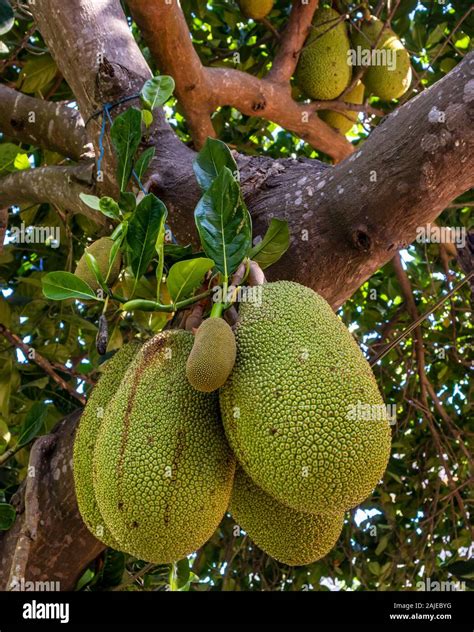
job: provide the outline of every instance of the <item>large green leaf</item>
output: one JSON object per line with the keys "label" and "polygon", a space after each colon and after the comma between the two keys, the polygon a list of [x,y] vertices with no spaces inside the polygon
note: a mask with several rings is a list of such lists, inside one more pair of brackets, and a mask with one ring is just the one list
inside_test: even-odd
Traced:
{"label": "large green leaf", "polygon": [[154,77],[146,82],[141,92],[141,101],[144,108],[151,111],[163,105],[169,99],[173,92],[175,87],[175,82],[171,76],[163,75]]}
{"label": "large green leaf", "polygon": [[3,35],[10,31],[14,24],[14,13],[9,1],[7,0],[0,0],[0,35]]}
{"label": "large green leaf", "polygon": [[287,251],[290,243],[290,234],[287,222],[279,219],[273,218],[267,231],[262,241],[252,248],[249,254],[250,258],[258,263],[263,270],[270,266],[280,259],[283,254]]}
{"label": "large green leaf", "polygon": [[227,145],[221,141],[213,138],[208,138],[203,147],[197,156],[193,166],[196,177],[203,191],[206,191],[217,177],[224,167],[228,168],[234,176],[238,173],[238,167]]}
{"label": "large green leaf", "polygon": [[132,107],[127,110],[116,118],[111,129],[111,139],[118,157],[118,180],[121,191],[125,190],[130,179],[131,174],[136,153],[140,145],[142,133],[141,128],[141,111]]}
{"label": "large green leaf", "polygon": [[237,268],[247,255],[251,244],[251,220],[250,215],[241,197],[239,184],[235,180],[230,170],[225,166],[200,200],[195,211],[195,219],[204,253],[215,262],[217,268],[225,277],[229,277]]}
{"label": "large green leaf", "polygon": [[196,289],[200,286],[207,272],[214,267],[214,260],[206,258],[198,258],[175,263],[170,270],[167,279],[167,287],[173,302],[177,302],[191,296]]}
{"label": "large green leaf", "polygon": [[14,522],[16,517],[16,512],[13,506],[9,504],[5,503],[0,503],[0,531],[10,529]]}
{"label": "large green leaf", "polygon": [[58,70],[55,62],[50,55],[40,55],[42,56],[30,58],[23,67],[18,79],[18,88],[23,92],[29,94],[40,92],[55,78]]}
{"label": "large green leaf", "polygon": [[54,300],[63,300],[71,298],[79,300],[84,300],[97,299],[97,296],[87,283],[72,273],[66,272],[51,272],[42,277],[43,294],[49,299]]}
{"label": "large green leaf", "polygon": [[145,196],[136,209],[129,223],[127,235],[127,244],[129,252],[130,265],[135,276],[138,279],[144,274],[155,254],[155,246],[159,234],[167,215],[167,211],[165,206],[153,193]]}
{"label": "large green leaf", "polygon": [[41,431],[44,425],[48,410],[48,405],[43,402],[35,402],[28,412],[24,421],[20,434],[17,445],[22,446],[27,444],[35,438]]}

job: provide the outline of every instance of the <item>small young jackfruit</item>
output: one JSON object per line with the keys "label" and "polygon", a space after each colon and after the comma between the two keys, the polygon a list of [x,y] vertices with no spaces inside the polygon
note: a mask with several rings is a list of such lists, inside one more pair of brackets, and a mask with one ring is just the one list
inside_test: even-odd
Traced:
{"label": "small young jackfruit", "polygon": [[360,30],[353,35],[353,43],[355,50],[359,52],[362,61],[366,58],[370,60],[370,64],[364,76],[363,81],[368,90],[373,94],[386,101],[398,98],[407,92],[412,80],[412,72],[409,54],[396,34],[389,28],[384,30],[375,49],[371,52],[371,47],[375,44],[384,26],[382,21],[372,16],[369,20],[363,22]]}
{"label": "small young jackfruit", "polygon": [[344,511],[359,504],[369,495],[384,473],[390,453],[391,433],[386,410],[370,366],[350,333],[325,300],[309,288],[291,282],[281,281],[263,285],[259,302],[242,302],[235,331],[237,346],[236,362],[230,377],[220,391],[221,410],[226,434],[240,464],[259,487],[282,503],[302,512],[317,513]]}
{"label": "small young jackfruit", "polygon": [[283,563],[292,566],[306,565],[321,559],[334,547],[342,530],[344,518],[344,511],[333,514],[312,514],[299,512],[280,503],[257,487],[253,481],[246,475],[242,468],[237,467],[229,510],[233,518],[255,543],[270,556]]}
{"label": "small young jackfruit", "polygon": [[196,333],[193,347],[186,363],[186,375],[191,385],[200,392],[213,392],[222,386],[228,378],[235,363],[236,349],[235,336],[229,324],[221,318],[209,318],[200,325]]}
{"label": "small young jackfruit", "polygon": [[214,532],[228,507],[235,468],[235,459],[226,441],[220,419],[217,395],[197,392],[187,381],[184,365],[194,343],[192,334],[183,330],[168,330],[157,335],[144,345],[133,361],[105,412],[94,452],[94,488],[99,508],[109,529],[121,549],[141,559],[155,563],[168,563],[181,559],[203,545]]}
{"label": "small young jackfruit", "polygon": [[[99,269],[104,279],[109,285],[113,285],[117,279],[121,269],[121,257],[119,253],[115,259],[108,278],[107,273],[109,269],[109,255],[114,242],[110,237],[103,237],[92,243],[85,251],[94,256],[98,264]],[[79,261],[74,274],[84,281],[96,292],[100,287],[93,273],[90,269],[88,265],[84,254]]]}
{"label": "small young jackfruit", "polygon": [[266,17],[270,13],[272,9],[274,4],[274,0],[238,0],[238,2],[241,12],[248,18],[255,20],[260,20]]}
{"label": "small young jackfruit", "polygon": [[92,468],[94,448],[106,408],[117,389],[131,362],[142,345],[137,341],[125,345],[108,361],[104,365],[104,369],[101,377],[92,391],[80,420],[75,437],[73,451],[73,468],[76,497],[80,513],[89,531],[99,540],[108,546],[117,548],[117,543],[106,526],[96,502],[93,486],[93,472]]}
{"label": "small young jackfruit", "polygon": [[329,100],[337,98],[349,84],[352,71],[348,58],[350,44],[345,24],[337,11],[327,7],[322,7],[316,11],[313,20],[313,27],[306,41],[298,63],[295,78],[298,85],[308,97],[318,100]]}
{"label": "small young jackfruit", "polygon": [[[326,110],[319,113],[320,118],[332,127],[336,129],[343,135],[347,134],[352,128],[358,117],[358,112],[349,110],[342,112],[332,111]],[[359,81],[355,86],[343,99],[346,103],[362,104],[364,99],[364,85]]]}

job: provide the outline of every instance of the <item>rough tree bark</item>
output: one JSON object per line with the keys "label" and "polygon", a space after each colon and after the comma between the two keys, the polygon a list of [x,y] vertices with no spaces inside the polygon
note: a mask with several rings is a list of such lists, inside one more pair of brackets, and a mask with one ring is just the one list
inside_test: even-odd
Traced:
{"label": "rough tree bark", "polygon": [[[289,254],[271,269],[271,277],[294,279],[315,288],[336,308],[399,249],[414,239],[416,227],[432,220],[456,197],[473,185],[472,163],[474,156],[474,54],[470,54],[450,74],[388,117],[352,155],[334,168],[312,160],[275,160],[237,155],[245,198],[252,213],[256,234],[263,234],[272,216],[288,219],[293,237]],[[60,579],[63,589],[71,588],[85,565],[102,549],[87,533],[77,513],[70,470],[70,450],[75,420],[64,420],[52,435],[39,439],[32,450],[32,463],[36,465],[36,479],[24,483],[17,497],[19,516],[13,529],[0,536],[0,589],[7,587],[9,575],[19,573],[26,579]],[[104,103],[137,93],[151,73],[129,30],[118,0],[44,0],[31,6],[39,28],[77,100],[87,134],[97,154],[100,118],[90,118]],[[194,241],[192,213],[200,194],[191,169],[195,153],[180,142],[166,121],[160,111],[144,143],[158,148],[150,173],[153,190],[168,204],[173,231],[182,242]],[[101,194],[114,191],[113,156],[108,136],[105,143],[104,182],[82,182],[86,190]],[[39,181],[31,195],[35,199],[74,207],[74,202]],[[18,176],[13,173],[9,180],[0,180],[0,207],[19,202],[12,185]],[[0,127],[5,123],[0,110]]]}

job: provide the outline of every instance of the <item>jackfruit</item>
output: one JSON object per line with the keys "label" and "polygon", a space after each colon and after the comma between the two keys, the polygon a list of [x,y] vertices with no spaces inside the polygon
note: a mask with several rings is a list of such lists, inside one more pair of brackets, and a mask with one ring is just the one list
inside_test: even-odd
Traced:
{"label": "jackfruit", "polygon": [[298,85],[308,97],[318,100],[329,100],[337,98],[349,84],[352,70],[348,58],[350,43],[345,25],[339,13],[331,8],[323,7],[316,11],[313,20],[313,28],[306,41],[297,66],[295,78]]}
{"label": "jackfruit", "polygon": [[169,330],[157,335],[144,345],[129,368],[116,393],[106,410],[94,453],[94,487],[99,508],[109,529],[122,550],[149,562],[166,563],[179,560],[203,545],[216,529],[228,506],[235,467],[235,459],[226,441],[220,419],[217,394],[205,394],[194,390],[185,377],[185,364],[193,344],[192,334],[183,330]]}
{"label": "jackfruit", "polygon": [[99,430],[108,404],[117,389],[131,362],[140,348],[141,343],[133,342],[123,346],[109,361],[104,364],[104,369],[101,377],[92,391],[77,428],[73,448],[73,469],[76,497],[80,513],[86,526],[95,537],[106,545],[117,549],[117,544],[104,522],[97,504],[93,487],[93,475],[92,466],[93,454]]}
{"label": "jackfruit", "polygon": [[[358,112],[354,111],[349,111],[340,112],[327,110],[319,112],[319,117],[332,127],[336,129],[343,135],[347,134],[352,128],[354,124],[358,119]],[[350,92],[347,93],[343,99],[346,103],[362,104],[364,99],[364,85],[359,81]]]}
{"label": "jackfruit", "polygon": [[314,514],[299,512],[280,503],[257,487],[239,466],[235,476],[229,511],[236,522],[248,535],[255,544],[273,558],[285,564],[292,566],[306,565],[321,559],[334,547],[340,535],[344,520],[344,511],[333,514]]}
{"label": "jackfruit", "polygon": [[[109,255],[114,242],[110,237],[103,237],[91,244],[85,251],[94,256],[98,264],[99,270],[109,286],[113,285],[117,279],[121,269],[121,258],[120,254],[117,255],[107,278],[107,274],[109,269]],[[96,292],[100,287],[93,273],[90,269],[88,265],[84,254],[79,261],[74,274],[84,281]]]}
{"label": "jackfruit", "polygon": [[384,31],[374,51],[371,50],[384,26],[383,22],[372,16],[369,21],[364,21],[360,30],[353,35],[353,44],[356,52],[360,55],[362,64],[364,64],[364,57],[369,60],[370,64],[364,76],[363,81],[368,90],[373,94],[386,101],[398,98],[407,92],[412,80],[412,72],[409,54],[396,34],[389,27]]}
{"label": "jackfruit", "polygon": [[383,474],[389,457],[391,433],[386,411],[371,369],[350,333],[325,300],[310,289],[293,282],[282,281],[263,285],[259,302],[241,303],[238,323],[235,328],[237,355],[233,371],[220,392],[221,411],[226,434],[240,464],[259,487],[282,503],[302,512],[317,513],[343,511],[355,506],[369,495]]}
{"label": "jackfruit", "polygon": [[274,4],[274,0],[238,0],[238,2],[241,12],[248,18],[255,20],[260,20],[266,17],[270,13],[272,9]]}
{"label": "jackfruit", "polygon": [[212,392],[223,386],[231,372],[235,362],[236,352],[235,336],[229,324],[221,318],[209,318],[200,325],[195,335],[194,344],[186,364],[186,374],[189,381],[194,388],[203,392]]}

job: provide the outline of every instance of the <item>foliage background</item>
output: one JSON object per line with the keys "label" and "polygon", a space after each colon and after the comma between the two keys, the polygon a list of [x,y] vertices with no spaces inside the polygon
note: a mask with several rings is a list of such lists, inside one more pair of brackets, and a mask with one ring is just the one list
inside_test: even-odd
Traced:
{"label": "foliage background", "polygon": [[[383,483],[361,507],[347,513],[344,531],[335,549],[324,559],[307,567],[291,568],[277,563],[253,546],[245,535],[235,533],[233,520],[226,518],[210,542],[187,561],[172,567],[155,567],[110,550],[85,573],[78,587],[84,590],[102,590],[120,586],[126,589],[249,590],[325,590],[336,587],[364,590],[414,589],[418,580],[464,580],[470,588],[474,564],[466,562],[473,547],[469,526],[470,484],[466,445],[472,437],[469,415],[468,353],[472,348],[472,328],[468,285],[422,324],[427,376],[446,414],[444,419],[432,399],[424,405],[413,337],[409,337],[381,361],[375,371],[386,402],[397,406],[392,457]],[[41,277],[48,271],[73,269],[86,244],[97,232],[97,226],[81,215],[68,218],[58,209],[45,205],[15,208],[9,223],[10,227],[22,225],[59,226],[62,246],[55,250],[43,244],[7,244],[0,255],[0,322],[49,360],[58,373],[85,394],[97,378],[101,360],[94,347],[99,311],[94,305],[49,302],[42,296]],[[424,89],[439,80],[473,48],[474,14],[470,0],[434,1],[400,0],[392,25],[411,53],[415,77],[411,88]],[[234,65],[231,56],[238,51],[241,69],[261,77],[268,70],[278,42],[267,26],[243,20],[234,2],[193,0],[182,2],[196,49],[205,65]],[[17,443],[33,404],[41,401],[49,405],[38,434],[47,433],[59,419],[77,408],[77,401],[53,382],[36,364],[27,362],[22,353],[0,335],[0,454]],[[74,99],[59,73],[26,9],[16,2],[14,27],[0,39],[0,81],[37,97],[55,101]],[[340,310],[340,314],[366,352],[374,351],[411,322],[395,271],[390,263],[371,278]],[[231,108],[221,108],[212,119],[220,138],[238,151],[275,157],[302,156],[327,160],[292,134],[260,118],[244,116]],[[439,244],[414,243],[401,253],[420,314],[464,275],[456,260]],[[30,146],[15,145],[0,135],[0,176],[9,171],[70,162],[56,154]],[[128,319],[113,311],[107,314],[111,332],[108,353],[135,335],[150,336],[152,323],[146,314]],[[29,447],[24,447],[0,469],[0,502],[7,503],[26,473]],[[439,225],[468,228],[473,197],[466,193],[439,217]],[[172,124],[184,142],[191,142],[179,105],[171,99],[166,109]],[[273,28],[282,30],[291,3],[278,0],[270,17]],[[359,122],[350,140],[361,144],[378,118]],[[158,73],[136,27],[130,24],[154,72]],[[357,16],[356,4],[341,0],[334,5]],[[398,105],[372,102],[388,113]],[[142,291],[152,293],[152,282],[144,278]],[[8,526],[5,514],[0,514],[0,528]],[[385,2],[372,4],[379,7],[386,16]]]}

